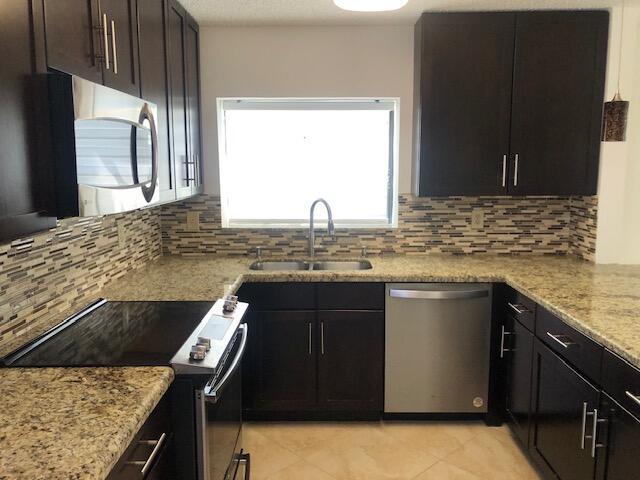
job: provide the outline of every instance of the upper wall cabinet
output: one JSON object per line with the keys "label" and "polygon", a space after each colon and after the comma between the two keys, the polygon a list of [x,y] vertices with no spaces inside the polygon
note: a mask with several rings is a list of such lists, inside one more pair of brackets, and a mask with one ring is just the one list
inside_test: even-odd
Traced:
{"label": "upper wall cabinet", "polygon": [[44,19],[46,34],[47,63],[50,68],[82,77],[136,96],[140,95],[140,87],[138,65],[138,38],[135,0],[42,0],[44,7]]}
{"label": "upper wall cabinet", "polygon": [[10,52],[4,58],[0,74],[0,243],[55,226],[56,218],[50,213],[55,205],[51,180],[53,173],[49,163],[50,155],[48,136],[48,120],[47,85],[45,75],[46,66],[40,57],[34,56],[35,44],[43,41],[41,29],[32,30],[32,12],[29,1],[0,1],[0,45],[10,46]]}
{"label": "upper wall cabinet", "polygon": [[415,36],[414,131],[417,194],[423,196],[480,195],[550,195],[595,194],[596,190],[608,27],[608,11],[574,11],[570,12],[454,13],[425,13],[416,26]]}

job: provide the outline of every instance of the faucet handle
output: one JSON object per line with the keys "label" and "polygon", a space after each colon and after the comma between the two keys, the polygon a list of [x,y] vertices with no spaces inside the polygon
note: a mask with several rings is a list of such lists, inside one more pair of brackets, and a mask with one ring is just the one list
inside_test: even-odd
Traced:
{"label": "faucet handle", "polygon": [[364,259],[367,255],[367,246],[365,245],[364,244],[361,248],[361,255]]}
{"label": "faucet handle", "polygon": [[256,259],[259,261],[263,260],[262,259],[262,248],[264,247],[258,246],[255,249],[256,255]]}

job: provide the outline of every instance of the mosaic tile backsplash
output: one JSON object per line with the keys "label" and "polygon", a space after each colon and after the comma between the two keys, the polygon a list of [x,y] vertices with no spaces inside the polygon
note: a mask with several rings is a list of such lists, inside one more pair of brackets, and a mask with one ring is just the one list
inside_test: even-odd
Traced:
{"label": "mosaic tile backsplash", "polygon": [[[595,216],[597,205],[597,197],[470,197],[424,198],[402,195],[399,199],[399,220],[397,229],[355,230],[336,230],[336,242],[318,234],[319,254],[359,255],[364,245],[370,254],[420,254],[429,253],[474,254],[480,253],[501,254],[573,254],[591,260],[595,249]],[[163,206],[161,210],[162,236],[164,254],[198,255],[202,254],[245,255],[261,246],[265,256],[306,256],[308,231],[304,229],[221,229],[220,224],[220,199],[216,196],[202,195],[186,201]],[[200,228],[196,231],[187,230],[186,213],[194,211],[200,213]],[[473,210],[481,210],[484,214],[484,228],[473,228],[470,222]]]}
{"label": "mosaic tile backsplash", "polygon": [[54,317],[71,308],[78,308],[84,305],[98,293],[105,284],[161,255],[160,217],[158,209],[148,209],[115,216],[88,218],[76,218],[59,221],[57,228],[0,246],[0,347],[11,344],[18,336],[48,327]]}

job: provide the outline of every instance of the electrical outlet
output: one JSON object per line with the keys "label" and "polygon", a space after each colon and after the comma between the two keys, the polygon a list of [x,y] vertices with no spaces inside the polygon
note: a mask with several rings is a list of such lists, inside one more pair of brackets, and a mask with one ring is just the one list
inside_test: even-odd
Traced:
{"label": "electrical outlet", "polygon": [[194,231],[199,231],[200,227],[200,212],[187,212],[186,222],[186,226],[187,230]]}
{"label": "electrical outlet", "polygon": [[476,209],[472,211],[471,220],[471,227],[475,229],[483,229],[484,227],[484,211],[480,209]]}
{"label": "electrical outlet", "polygon": [[126,229],[122,221],[119,222],[117,222],[117,230],[119,247],[123,249],[126,245],[127,237],[126,233]]}

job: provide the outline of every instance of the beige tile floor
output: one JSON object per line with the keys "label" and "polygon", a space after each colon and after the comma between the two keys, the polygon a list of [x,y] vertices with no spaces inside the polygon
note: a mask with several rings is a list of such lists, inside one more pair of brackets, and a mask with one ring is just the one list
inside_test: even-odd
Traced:
{"label": "beige tile floor", "polygon": [[514,480],[540,480],[539,476],[518,447],[506,427],[490,428],[479,422],[414,422],[339,423],[290,422],[276,423],[250,423],[244,425],[244,447],[251,455],[252,480]]}

